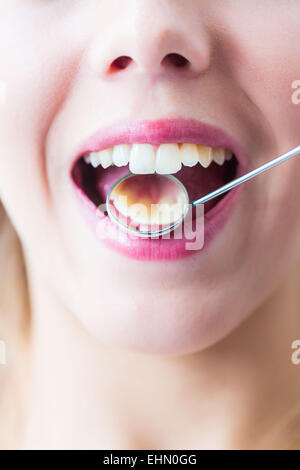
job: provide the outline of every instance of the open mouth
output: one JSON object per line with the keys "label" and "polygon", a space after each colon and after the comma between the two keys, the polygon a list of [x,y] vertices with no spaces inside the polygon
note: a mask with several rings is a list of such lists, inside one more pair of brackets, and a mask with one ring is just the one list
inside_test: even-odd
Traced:
{"label": "open mouth", "polygon": [[[186,189],[191,202],[227,183],[236,177],[238,170],[238,161],[235,155],[231,150],[221,147],[213,147],[192,143],[165,143],[158,145],[154,145],[147,143],[134,143],[132,144],[119,144],[102,150],[85,153],[76,161],[71,172],[73,180],[91,202],[97,207],[105,203],[107,195],[114,184],[121,178],[129,173],[141,175],[135,182],[136,202],[154,192],[156,175],[173,175],[180,180]],[[209,201],[205,206],[205,213],[208,212],[227,196],[223,195]]]}

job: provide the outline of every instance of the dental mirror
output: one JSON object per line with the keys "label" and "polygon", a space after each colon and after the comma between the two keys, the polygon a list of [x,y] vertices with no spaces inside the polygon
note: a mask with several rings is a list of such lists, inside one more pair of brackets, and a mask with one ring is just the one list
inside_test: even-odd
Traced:
{"label": "dental mirror", "polygon": [[152,174],[135,174],[129,173],[118,180],[112,187],[107,196],[106,205],[108,214],[112,221],[118,225],[121,229],[138,236],[146,238],[153,237],[157,237],[174,230],[177,226],[181,224],[188,211],[189,205],[189,199],[187,191],[184,185],[176,178],[172,175]]}
{"label": "dental mirror", "polygon": [[119,179],[112,187],[107,195],[106,204],[108,214],[111,220],[122,229],[137,236],[147,238],[155,238],[172,231],[183,222],[190,208],[205,203],[214,198],[219,196],[243,183],[293,157],[300,154],[300,145],[286,153],[270,161],[198,199],[190,203],[188,194],[184,185],[173,175],[153,174],[147,174],[143,175],[130,173]]}

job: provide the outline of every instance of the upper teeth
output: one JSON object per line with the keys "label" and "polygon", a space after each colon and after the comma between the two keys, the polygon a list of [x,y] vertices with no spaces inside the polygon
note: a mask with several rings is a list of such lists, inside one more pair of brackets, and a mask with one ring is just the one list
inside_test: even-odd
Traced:
{"label": "upper teeth", "polygon": [[232,159],[232,152],[227,149],[221,148],[215,148],[189,143],[180,144],[174,143],[168,143],[155,146],[145,143],[136,143],[132,145],[126,144],[122,144],[97,152],[93,152],[85,155],[85,161],[96,168],[100,165],[104,168],[106,168],[113,164],[117,166],[126,166],[129,162],[129,168],[131,173],[140,174],[156,173],[165,174],[170,174],[179,172],[182,165],[191,167],[196,165],[199,162],[206,169],[214,160],[218,165],[223,165],[224,161]]}

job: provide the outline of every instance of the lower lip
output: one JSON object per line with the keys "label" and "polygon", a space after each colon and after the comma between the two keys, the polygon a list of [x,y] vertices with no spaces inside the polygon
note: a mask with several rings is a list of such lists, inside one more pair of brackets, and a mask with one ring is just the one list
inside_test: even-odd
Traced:
{"label": "lower lip", "polygon": [[183,236],[179,239],[165,239],[161,238],[157,239],[145,239],[126,234],[128,233],[119,229],[110,219],[97,209],[93,202],[89,200],[85,194],[79,187],[74,184],[76,194],[84,216],[95,234],[97,239],[109,248],[130,258],[143,261],[170,261],[184,258],[195,255],[206,248],[211,241],[217,236],[228,221],[239,198],[241,191],[241,187],[235,188],[228,193],[209,211],[205,214],[203,224],[201,230],[204,231],[204,242],[199,249],[187,249],[194,243],[192,238],[185,238],[183,230]]}

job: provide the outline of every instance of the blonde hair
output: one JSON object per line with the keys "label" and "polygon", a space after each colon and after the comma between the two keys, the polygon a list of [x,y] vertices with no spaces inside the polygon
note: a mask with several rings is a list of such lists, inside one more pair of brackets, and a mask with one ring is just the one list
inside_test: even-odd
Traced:
{"label": "blonde hair", "polygon": [[0,366],[0,411],[1,421],[6,424],[0,427],[0,447],[5,449],[13,447],[22,427],[24,415],[24,407],[22,403],[24,396],[24,386],[28,383],[26,379],[28,371],[28,343],[30,327],[30,312],[27,279],[23,254],[20,242],[0,200],[0,258],[1,262],[0,269],[0,340],[4,342],[6,354],[6,363]]}

